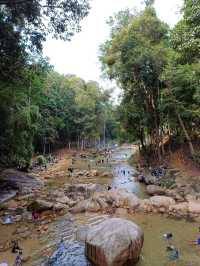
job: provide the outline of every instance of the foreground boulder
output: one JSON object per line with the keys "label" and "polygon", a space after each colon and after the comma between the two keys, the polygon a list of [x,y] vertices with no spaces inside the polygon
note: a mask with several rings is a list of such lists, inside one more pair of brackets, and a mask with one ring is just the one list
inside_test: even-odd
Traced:
{"label": "foreground boulder", "polygon": [[140,227],[130,221],[118,218],[113,218],[104,221],[97,225],[90,228],[87,233],[86,242],[86,254],[88,259],[96,265],[105,266],[122,266],[127,264],[130,265],[137,262],[139,258],[143,244],[143,240],[144,238],[143,233]]}

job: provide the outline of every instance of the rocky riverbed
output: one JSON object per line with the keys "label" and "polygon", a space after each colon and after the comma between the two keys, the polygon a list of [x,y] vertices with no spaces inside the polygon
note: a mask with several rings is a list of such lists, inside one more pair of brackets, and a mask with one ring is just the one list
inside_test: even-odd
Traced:
{"label": "rocky riverbed", "polygon": [[[2,225],[0,225],[0,262],[7,261],[11,266],[16,255],[11,253],[12,240],[19,240],[19,244],[23,249],[24,265],[43,265],[47,261],[46,256],[50,258],[62,238],[66,241],[75,239],[76,230],[79,226],[87,224],[92,226],[109,217],[119,217],[132,220],[142,226],[145,236],[143,256],[145,260],[141,260],[139,265],[161,266],[156,261],[156,256],[150,255],[150,237],[156,247],[161,251],[163,264],[167,262],[162,235],[166,231],[172,231],[175,236],[175,242],[182,241],[181,228],[184,228],[184,243],[177,244],[182,253],[182,265],[198,265],[199,255],[196,248],[192,248],[187,244],[187,240],[195,239],[198,232],[198,225],[200,214],[200,201],[197,192],[192,191],[187,184],[182,184],[173,177],[173,186],[167,187],[162,184],[155,182],[146,186],[136,181],[140,174],[128,165],[127,160],[133,151],[126,147],[114,151],[109,160],[97,165],[100,156],[87,154],[80,156],[80,154],[65,156],[55,165],[43,172],[22,177],[24,186],[19,187],[17,182],[7,190],[17,195],[12,194],[11,199],[2,200],[0,215]],[[23,174],[10,170],[3,174],[4,182]],[[71,176],[67,169],[73,165],[74,170]],[[35,211],[38,215],[34,222],[32,215]],[[150,235],[155,231],[157,235],[156,240]],[[31,181],[33,185],[27,186]],[[164,246],[161,250],[159,245]],[[149,251],[146,249],[149,244]],[[173,221],[170,217],[175,218]]]}

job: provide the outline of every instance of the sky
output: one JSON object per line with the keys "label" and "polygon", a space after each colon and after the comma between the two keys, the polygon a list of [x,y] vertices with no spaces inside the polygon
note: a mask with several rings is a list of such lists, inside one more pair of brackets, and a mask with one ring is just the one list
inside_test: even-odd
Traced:
{"label": "sky", "polygon": [[[113,84],[101,79],[101,69],[99,61],[98,62],[99,47],[109,36],[109,27],[106,23],[106,20],[115,13],[126,8],[135,8],[140,11],[142,7],[141,0],[91,0],[91,9],[89,15],[81,22],[82,30],[80,33],[76,33],[70,42],[66,42],[59,40],[48,39],[44,45],[44,55],[48,57],[55,70],[62,74],[75,74],[87,81],[90,80],[94,80],[98,82],[103,86],[113,86]],[[159,18],[167,23],[172,27],[175,25],[180,18],[179,10],[183,0],[155,0],[155,7]]]}

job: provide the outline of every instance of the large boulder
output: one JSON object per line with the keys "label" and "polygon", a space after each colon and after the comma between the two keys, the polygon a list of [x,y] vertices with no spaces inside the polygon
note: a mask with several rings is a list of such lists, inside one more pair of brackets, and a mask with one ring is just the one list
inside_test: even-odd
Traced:
{"label": "large boulder", "polygon": [[1,182],[6,182],[7,186],[12,187],[13,189],[18,191],[22,193],[30,193],[39,190],[44,186],[44,182],[39,176],[32,174],[30,174],[13,169],[5,169],[1,174]]}
{"label": "large boulder", "polygon": [[147,189],[147,193],[150,195],[164,195],[165,193],[165,189],[162,188],[162,187],[155,185],[149,185],[145,188]]}
{"label": "large boulder", "polygon": [[116,196],[114,197],[115,201],[119,206],[117,207],[126,207],[132,210],[135,210],[140,205],[140,201],[138,197],[134,194],[123,189],[118,189],[120,190],[116,190]]}
{"label": "large boulder", "polygon": [[140,227],[130,221],[118,218],[112,218],[106,220],[99,224],[90,228],[87,233],[86,242],[86,254],[89,260],[93,262],[95,265],[108,266],[122,266],[126,264],[130,265],[138,261],[143,244],[143,240],[144,238],[143,233]]}

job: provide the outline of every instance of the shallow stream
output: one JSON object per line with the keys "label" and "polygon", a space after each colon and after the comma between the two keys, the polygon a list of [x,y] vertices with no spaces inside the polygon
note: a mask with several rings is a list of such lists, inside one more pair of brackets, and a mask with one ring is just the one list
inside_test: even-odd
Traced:
{"label": "shallow stream", "polygon": [[[124,214],[124,218],[128,219],[135,222],[143,228],[145,239],[140,261],[137,266],[170,266],[174,265],[189,266],[200,266],[200,247],[190,246],[187,242],[196,238],[198,234],[198,224],[194,223],[190,223],[183,220],[177,221],[160,215],[138,214],[129,215]],[[109,217],[108,215],[88,213],[72,215],[67,214],[58,218],[54,222],[49,225],[48,233],[38,237],[33,237],[25,241],[21,244],[24,250],[25,255],[31,254],[32,260],[24,264],[26,266],[40,266],[45,264],[51,251],[56,249],[62,239],[66,242],[75,240],[75,233],[77,228],[83,225],[94,225]],[[111,185],[112,188],[125,188],[143,198],[147,197],[143,186],[134,181],[133,177],[135,170],[126,162],[133,152],[133,148],[123,147],[115,150],[107,163],[98,166],[99,170],[106,171],[112,171],[114,178],[105,178],[97,177],[94,179],[84,180],[85,183],[91,183],[91,182]],[[173,234],[172,244],[180,251],[180,259],[176,261],[170,261],[168,252],[166,250],[167,243],[163,238],[163,234],[171,231]],[[69,249],[71,261],[59,266],[84,266],[79,252],[83,247],[78,248],[77,246],[73,249]],[[92,168],[97,168],[94,158],[89,159],[80,159],[76,160],[75,167],[82,169],[87,169],[88,165]],[[11,262],[13,258],[8,251],[7,253],[0,253],[0,262],[5,261]],[[7,228],[10,230],[6,233],[6,227],[0,225],[0,238],[12,233],[12,226]],[[68,180],[63,175],[63,180],[51,184],[51,188],[57,187]],[[77,255],[80,257],[77,261]]]}

